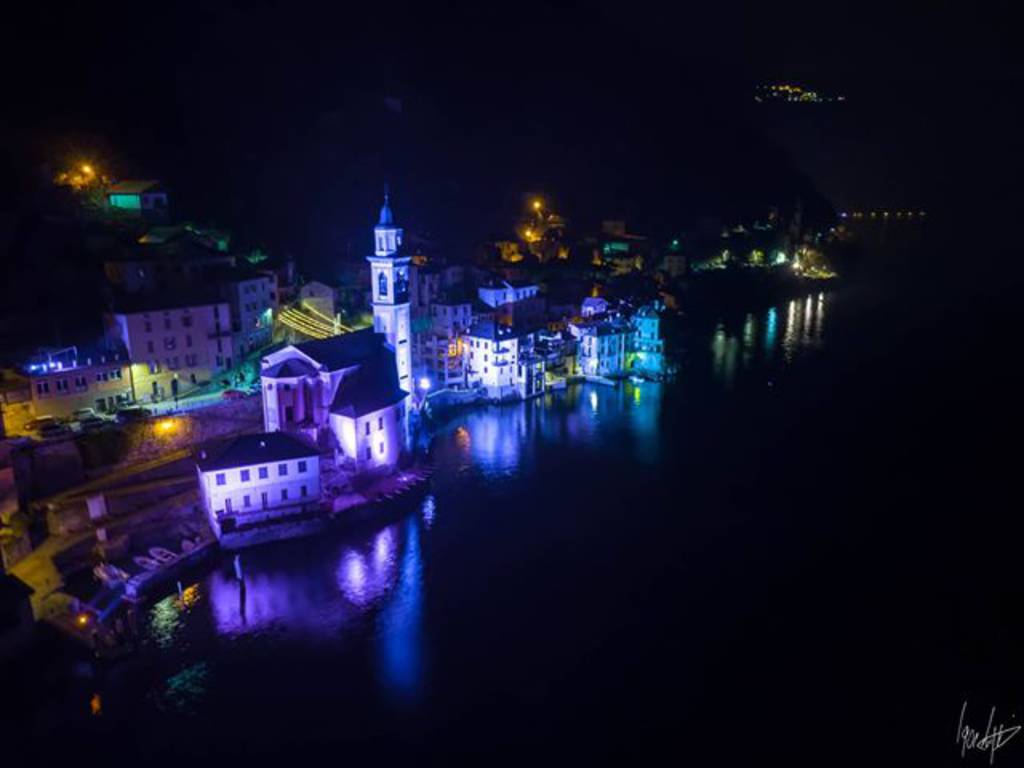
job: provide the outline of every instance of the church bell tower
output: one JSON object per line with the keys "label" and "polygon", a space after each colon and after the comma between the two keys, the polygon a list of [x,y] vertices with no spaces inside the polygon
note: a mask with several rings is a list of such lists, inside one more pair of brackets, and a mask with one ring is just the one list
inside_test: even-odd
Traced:
{"label": "church bell tower", "polygon": [[402,243],[402,228],[395,226],[388,195],[385,191],[384,203],[381,208],[379,220],[374,229],[375,246],[374,255],[366,257],[371,267],[371,288],[375,331],[384,334],[389,344],[393,346],[395,353],[399,385],[406,392],[412,393],[411,364],[411,330],[409,292],[409,271],[410,257],[400,256],[398,252]]}

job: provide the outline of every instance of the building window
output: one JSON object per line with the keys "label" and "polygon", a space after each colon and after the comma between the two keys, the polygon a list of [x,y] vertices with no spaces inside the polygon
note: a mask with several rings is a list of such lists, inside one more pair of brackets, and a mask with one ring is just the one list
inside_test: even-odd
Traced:
{"label": "building window", "polygon": [[251,506],[251,502],[250,495],[244,495],[243,499],[243,503],[244,507],[249,507]]}
{"label": "building window", "polygon": [[379,445],[379,454],[383,455],[384,453],[384,449],[385,447],[383,442],[382,441]]}
{"label": "building window", "polygon": [[192,348],[192,338],[190,334],[186,334],[186,347]]}
{"label": "building window", "polygon": [[365,422],[365,435],[370,435],[371,427],[369,421]]}
{"label": "building window", "polygon": [[278,464],[278,473],[279,477],[287,476],[288,472],[288,467],[286,463]]}
{"label": "building window", "polygon": [[281,500],[285,502],[288,498],[288,489],[282,489],[281,492]]}
{"label": "building window", "polygon": [[240,471],[240,476],[241,482],[250,482],[250,470],[245,469]]}
{"label": "building window", "polygon": [[39,394],[49,394],[49,383],[44,381],[45,382],[38,382],[36,386],[37,392]]}
{"label": "building window", "polygon": [[370,446],[367,446],[365,452],[367,461],[368,459],[369,461],[372,457],[372,450]]}
{"label": "building window", "polygon": [[258,475],[259,479],[268,479],[268,467],[258,467]]}
{"label": "building window", "polygon": [[147,350],[150,354],[154,352],[154,344],[152,340],[148,340],[147,343]]}
{"label": "building window", "polygon": [[379,297],[385,297],[387,294],[387,278],[385,272],[380,272],[378,280],[378,293]]}
{"label": "building window", "polygon": [[146,333],[151,333],[152,331],[152,323],[149,321],[145,321],[144,325],[144,329]]}
{"label": "building window", "polygon": [[298,462],[298,472],[303,473],[307,471],[307,463],[304,459]]}
{"label": "building window", "polygon": [[384,427],[384,421],[382,416],[378,417],[378,429],[383,431]]}
{"label": "building window", "polygon": [[306,498],[307,494],[307,486],[303,485],[302,487],[301,485],[301,496]]}
{"label": "building window", "polygon": [[216,477],[216,484],[219,486],[224,486],[226,483],[226,478],[225,473],[217,473],[215,477]]}

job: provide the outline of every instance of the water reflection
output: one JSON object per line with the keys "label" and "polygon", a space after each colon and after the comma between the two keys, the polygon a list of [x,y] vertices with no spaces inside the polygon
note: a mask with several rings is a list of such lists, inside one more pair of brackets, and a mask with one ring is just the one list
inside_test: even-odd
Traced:
{"label": "water reflection", "polygon": [[419,528],[415,525],[407,525],[405,548],[393,596],[382,609],[379,619],[378,645],[381,679],[390,691],[404,697],[414,696],[420,690],[422,658],[422,644],[421,631],[423,608],[423,578]]}
{"label": "water reflection", "polygon": [[240,581],[230,568],[219,569],[210,574],[207,582],[213,627],[217,634],[227,637],[255,635],[274,630],[305,635],[332,642],[341,634],[361,626],[378,610],[385,610],[392,601],[403,600],[414,591],[405,581],[420,575],[418,539],[411,538],[408,529],[419,529],[420,519],[413,517],[357,539],[348,539],[343,544],[311,539],[309,547],[303,548],[301,541],[243,553],[244,580]]}
{"label": "water reflection", "polygon": [[[823,345],[827,295],[821,292],[789,301],[782,305],[771,307],[761,313],[746,313],[738,334],[732,331],[726,321],[720,320],[713,330],[710,345],[712,375],[727,387],[732,387],[742,372],[773,363],[781,334],[782,361],[786,365],[792,363],[800,354]],[[783,319],[780,334],[780,315]]]}
{"label": "water reflection", "polygon": [[160,649],[171,648],[184,626],[187,612],[194,608],[200,600],[200,591],[198,583],[183,589],[180,595],[170,595],[152,605],[148,615],[148,635]]}

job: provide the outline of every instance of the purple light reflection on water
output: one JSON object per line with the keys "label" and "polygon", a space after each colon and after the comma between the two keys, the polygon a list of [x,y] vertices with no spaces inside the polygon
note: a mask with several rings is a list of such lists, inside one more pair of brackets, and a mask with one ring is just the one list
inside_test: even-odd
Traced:
{"label": "purple light reflection on water", "polygon": [[422,689],[423,665],[422,630],[423,608],[423,568],[419,527],[410,523],[406,528],[406,540],[399,570],[399,578],[392,597],[383,608],[378,621],[378,653],[380,676],[389,691],[403,698],[414,698]]}

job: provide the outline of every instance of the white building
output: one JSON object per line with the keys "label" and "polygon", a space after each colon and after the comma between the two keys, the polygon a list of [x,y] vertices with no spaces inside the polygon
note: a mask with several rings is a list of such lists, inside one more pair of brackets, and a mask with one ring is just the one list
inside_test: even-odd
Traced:
{"label": "white building", "polygon": [[317,450],[296,437],[282,433],[261,433],[240,436],[212,442],[201,447],[195,456],[201,497],[212,527],[218,537],[226,533],[279,520],[317,508],[321,497],[320,472],[320,457]]}
{"label": "white building", "polygon": [[502,280],[491,284],[478,287],[478,295],[481,301],[488,306],[496,308],[506,304],[513,303],[538,296],[540,287],[536,284],[512,282]]}
{"label": "white building", "polygon": [[32,410],[36,417],[49,416],[63,418],[71,416],[75,410],[91,407],[98,412],[113,412],[133,400],[132,378],[129,360],[125,350],[117,346],[92,350],[71,347],[61,350],[43,351],[23,368],[30,381]]}
{"label": "white building", "polygon": [[604,297],[586,297],[582,303],[580,313],[582,317],[587,318],[607,313],[609,308],[609,303]]}
{"label": "white building", "polygon": [[491,399],[524,398],[543,393],[544,388],[544,360],[533,353],[533,333],[526,332],[492,321],[482,321],[474,324],[463,338],[463,349],[467,386],[483,388]]}
{"label": "white building", "polygon": [[325,449],[333,450],[339,465],[352,471],[387,470],[394,467],[407,446],[407,393],[399,386],[395,352],[383,335],[368,328],[334,337],[288,346],[263,358],[261,374],[265,429],[269,432],[285,431],[301,433]]}
{"label": "white building", "polygon": [[577,363],[581,374],[591,376],[620,376],[626,374],[626,354],[630,346],[632,330],[628,324],[617,321],[608,320],[595,323],[571,326],[579,340]]}
{"label": "white building", "polygon": [[464,345],[463,337],[473,322],[472,301],[452,294],[440,298],[429,306],[429,326],[424,332],[415,334],[417,375],[426,377],[430,382],[430,388],[435,389],[465,386]]}
{"label": "white building", "polygon": [[331,319],[335,318],[336,310],[336,292],[334,288],[319,281],[310,281],[303,284],[299,290],[299,300],[302,307]]}
{"label": "white building", "polygon": [[401,246],[403,230],[395,225],[387,193],[380,213],[379,221],[374,229],[375,245],[374,255],[367,257],[371,267],[371,291],[374,316],[374,330],[384,335],[394,351],[397,368],[399,386],[408,393],[412,392],[412,379],[411,324],[409,296],[409,271],[410,257],[397,255]]}
{"label": "white building", "polygon": [[139,295],[130,298],[106,317],[108,335],[123,344],[132,363],[131,371],[134,392],[137,401],[156,401],[180,395],[230,369],[233,363],[231,315],[228,303],[217,299],[201,298],[188,301],[158,294],[150,296]]}
{"label": "white building", "polygon": [[271,272],[262,273],[243,265],[211,274],[211,278],[218,282],[222,296],[230,306],[233,347],[236,358],[240,359],[248,353],[268,346],[272,341],[273,317],[278,305],[277,277]]}

